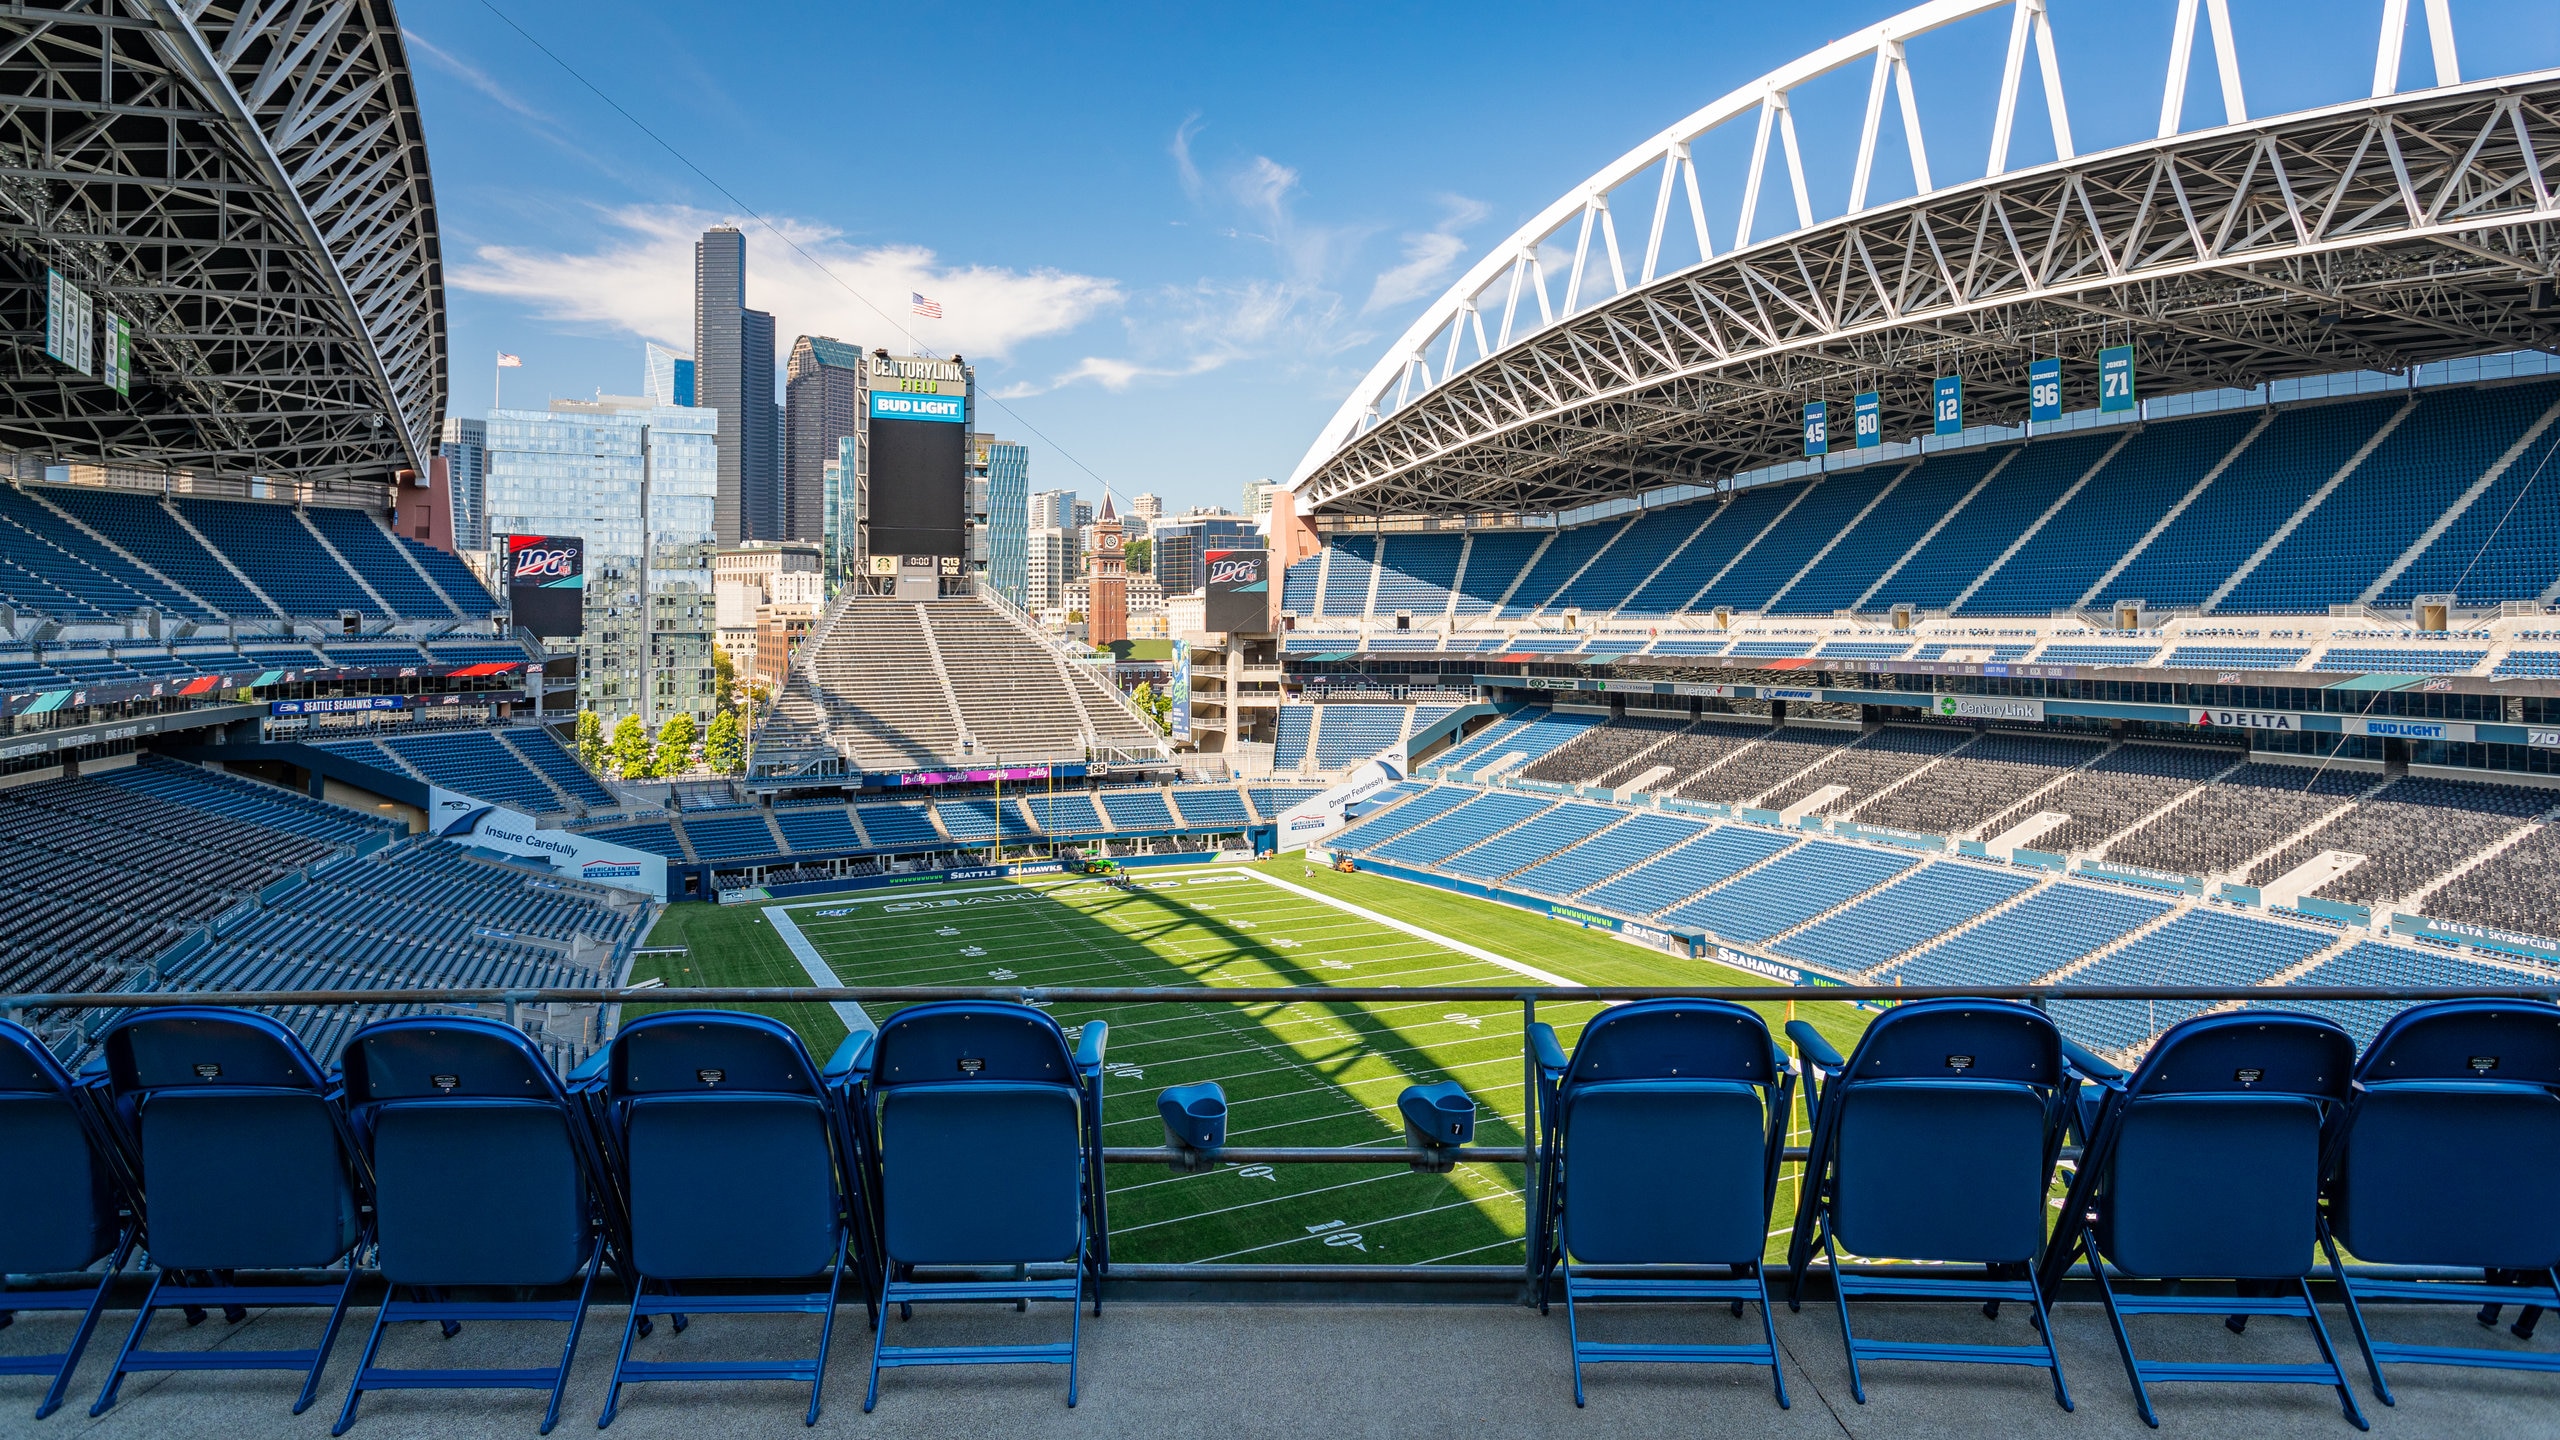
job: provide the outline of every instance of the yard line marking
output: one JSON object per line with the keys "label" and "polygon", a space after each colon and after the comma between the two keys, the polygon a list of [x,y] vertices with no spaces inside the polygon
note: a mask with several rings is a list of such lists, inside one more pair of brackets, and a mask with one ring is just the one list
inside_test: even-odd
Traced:
{"label": "yard line marking", "polygon": [[[1487,1196],[1468,1198],[1405,1214],[1360,1222],[1361,1229],[1367,1230],[1452,1209],[1474,1207],[1486,1199],[1521,1197],[1522,1191],[1505,1189]],[[1193,1264],[1215,1263],[1240,1256],[1312,1240],[1321,1241],[1321,1233],[1300,1235],[1291,1238],[1186,1263]]]}
{"label": "yard line marking", "polygon": [[1520,975],[1559,987],[1577,987],[1575,982],[1483,949],[1439,935],[1426,929],[1263,873],[1249,870],[1244,873],[1264,883],[1398,931],[1487,962]]}
{"label": "yard line marking", "polygon": [[[817,950],[802,933],[783,907],[767,907],[762,911],[815,986],[825,988],[841,988],[841,982]],[[831,1002],[831,1007],[851,1035],[877,1030],[877,1026],[857,1002],[846,1000]]]}

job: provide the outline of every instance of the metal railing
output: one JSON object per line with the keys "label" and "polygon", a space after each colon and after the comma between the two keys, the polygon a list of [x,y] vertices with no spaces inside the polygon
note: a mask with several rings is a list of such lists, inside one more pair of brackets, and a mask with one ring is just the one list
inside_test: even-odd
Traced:
{"label": "metal railing", "polygon": [[[1290,987],[798,986],[669,988],[655,982],[619,987],[499,989],[493,988],[0,994],[0,1019],[49,1010],[128,1011],[192,1005],[306,1009],[311,1007],[496,1006],[515,1024],[522,1007],[555,1003],[713,1008],[782,1004],[900,1005],[941,1000],[1009,1001],[1039,1005],[1223,1005],[1403,1002],[1518,1004],[1522,1011],[1523,1114],[1499,1117],[1532,1144],[1476,1145],[1428,1153],[1408,1146],[1223,1146],[1215,1158],[1238,1165],[1300,1164],[1402,1166],[1439,1173],[1462,1164],[1535,1165],[1537,1129],[1526,1110],[1537,1091],[1537,1064],[1530,1030],[1540,1004],[1605,1003],[1664,998],[1714,999],[1744,1003],[1883,1004],[1942,998],[2021,1000],[2043,1008],[2057,1001],[2137,1001],[2424,1002],[2466,997],[2560,1002],[2560,975],[2548,983],[2510,986],[1816,986],[1310,986]],[[1355,1281],[1385,1285],[1474,1286],[1486,1297],[1534,1294],[1539,1281],[1533,1258],[1520,1264],[1314,1264],[1113,1263],[1113,1280],[1189,1287]],[[1193,1164],[1197,1154],[1162,1146],[1104,1146],[1101,1157],[1109,1164]],[[2354,1272],[2379,1277],[2418,1273],[2408,1267],[2359,1265]],[[1801,1165],[1810,1159],[1807,1147],[1791,1145],[1782,1149],[1783,1162]],[[104,1028],[101,1015],[82,1027],[83,1043]]]}

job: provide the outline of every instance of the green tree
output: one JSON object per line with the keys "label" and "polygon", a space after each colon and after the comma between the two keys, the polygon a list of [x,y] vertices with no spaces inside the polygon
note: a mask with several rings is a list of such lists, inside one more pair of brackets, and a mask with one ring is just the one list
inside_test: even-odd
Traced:
{"label": "green tree", "polygon": [[578,712],[575,723],[575,735],[577,755],[582,766],[591,772],[602,772],[606,761],[606,744],[604,730],[600,716],[590,709]]}
{"label": "green tree", "polygon": [[1161,734],[1170,734],[1171,722],[1171,697],[1160,692],[1149,682],[1141,682],[1131,693],[1131,699]]}
{"label": "green tree", "polygon": [[652,772],[659,778],[673,778],[691,769],[693,761],[692,752],[697,735],[696,723],[690,713],[678,712],[661,722]]}
{"label": "green tree", "polygon": [[1152,574],[1152,538],[1146,538],[1128,542],[1124,548],[1125,570],[1132,574]]}
{"label": "green tree", "polygon": [[705,762],[715,773],[736,774],[744,772],[745,752],[737,711],[725,710],[715,716],[708,727],[703,745]]}
{"label": "green tree", "polygon": [[609,757],[616,773],[627,779],[648,778],[652,756],[648,734],[637,716],[627,714],[618,721],[613,730],[609,748]]}
{"label": "green tree", "polygon": [[726,649],[715,646],[713,650],[714,684],[715,705],[718,712],[724,714],[730,712],[737,703],[738,676],[734,659]]}

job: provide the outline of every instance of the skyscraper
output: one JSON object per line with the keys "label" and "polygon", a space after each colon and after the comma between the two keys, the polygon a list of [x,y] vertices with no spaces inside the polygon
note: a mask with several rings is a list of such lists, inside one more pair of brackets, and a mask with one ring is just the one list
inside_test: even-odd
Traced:
{"label": "skyscraper", "polygon": [[856,434],[862,357],[859,347],[828,337],[799,336],[790,351],[787,369],[779,538],[814,541],[823,539],[824,468],[838,459],[841,440]]}
{"label": "skyscraper", "polygon": [[1274,481],[1264,478],[1244,482],[1242,488],[1243,514],[1248,519],[1257,518],[1269,512],[1275,487]]}
{"label": "skyscraper", "polygon": [[448,460],[452,536],[457,550],[466,551],[482,549],[489,543],[486,531],[487,422],[455,416],[444,420],[437,453]]}
{"label": "skyscraper", "polygon": [[987,585],[1018,607],[1028,606],[1028,448],[1022,444],[993,437],[980,437],[986,457],[984,465],[987,500]]}
{"label": "skyscraper", "polygon": [[780,423],[774,395],[774,326],[770,313],[745,308],[745,251],[743,234],[732,226],[719,226],[705,232],[697,243],[695,273],[694,404],[718,414],[719,483],[715,521],[721,543],[780,536]]}
{"label": "skyscraper", "polygon": [[775,397],[775,324],[771,313],[748,308],[741,315],[742,397],[745,431],[743,438],[740,512],[742,539],[784,539],[782,491],[782,410]]}
{"label": "skyscraper", "polygon": [[1079,508],[1073,491],[1058,489],[1038,492],[1030,495],[1027,501],[1027,526],[1032,529],[1051,528],[1070,530],[1075,526],[1074,512]]}
{"label": "skyscraper", "polygon": [[691,407],[695,404],[695,364],[691,357],[668,347],[652,342],[646,344],[644,354],[644,385],[641,394],[656,404]]}

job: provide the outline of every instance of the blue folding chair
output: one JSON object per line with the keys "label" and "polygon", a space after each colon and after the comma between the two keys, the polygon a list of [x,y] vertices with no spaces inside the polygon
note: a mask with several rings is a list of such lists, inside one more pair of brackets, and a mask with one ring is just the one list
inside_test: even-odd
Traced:
{"label": "blue folding chair", "polygon": [[[2060,1033],[2042,1012],[2014,1002],[1943,998],[1905,1004],[1874,1019],[1847,1062],[1811,1025],[1799,1019],[1785,1027],[1799,1050],[1813,1121],[1811,1145],[1789,1255],[1796,1309],[1817,1238],[1829,1261],[1855,1398],[1864,1404],[1862,1359],[2043,1366],[2050,1371],[2058,1404],[2074,1408],[2050,1336],[2047,1304],[2033,1274],[2046,1240],[2047,1199],[2076,1084],[2065,1071]],[[1851,1326],[1851,1296],[1984,1301],[1984,1315],[1995,1318],[2003,1300],[2027,1303],[2038,1338],[2031,1346],[1862,1341]],[[1857,1256],[1986,1266],[1982,1278],[1940,1278],[1912,1270],[1883,1275],[1851,1273],[1840,1264],[1838,1242]]]}
{"label": "blue folding chair", "polygon": [[[849,1111],[868,1173],[866,1192],[877,1199],[879,1300],[866,1412],[877,1403],[881,1370],[906,1366],[1035,1363],[1068,1367],[1067,1405],[1075,1405],[1083,1286],[1099,1279],[1108,1262],[1101,1156],[1103,1021],[1086,1024],[1074,1048],[1054,1018],[1026,1004],[940,1001],[911,1007],[890,1018],[852,1077],[856,1087]],[[890,1308],[909,1319],[914,1303],[1005,1302],[1023,1308],[1033,1299],[1070,1302],[1070,1335],[1064,1342],[926,1347],[887,1344]],[[964,1278],[918,1278],[918,1268],[969,1271]],[[1068,1265],[1064,1276],[1034,1277],[1031,1266]],[[1010,1269],[1010,1276],[983,1279],[984,1271]]]}
{"label": "blue folding chair", "polygon": [[[810,1385],[806,1423],[814,1426],[845,1264],[852,1200],[834,1093],[793,1030],[765,1016],[721,1011],[671,1011],[647,1015],[621,1028],[592,1083],[590,1106],[620,1207],[618,1257],[627,1257],[630,1307],[599,1429],[612,1423],[625,1382],[783,1380]],[[630,1353],[650,1316],[669,1315],[680,1333],[692,1314],[806,1314],[822,1318],[816,1356],[782,1361],[638,1361]],[[742,1293],[727,1286],[813,1281],[782,1293]]]}
{"label": "blue folding chair", "polygon": [[[548,1063],[521,1030],[493,1019],[425,1015],[378,1022],[359,1031],[343,1050],[343,1083],[352,1126],[373,1180],[377,1265],[388,1287],[333,1434],[344,1434],[368,1390],[505,1388],[550,1391],[540,1433],[553,1429],[603,1251],[594,1153],[583,1113],[571,1102]],[[556,1365],[525,1368],[380,1368],[374,1363],[387,1326],[394,1321],[438,1322],[448,1337],[469,1320],[565,1322],[569,1331]],[[451,1288],[549,1288],[576,1281],[575,1299],[461,1301],[445,1296]]]}
{"label": "blue folding chair", "polygon": [[[2268,1382],[2330,1385],[2351,1423],[2368,1429],[2309,1290],[2307,1277],[2326,1234],[2319,1207],[2323,1125],[2348,1096],[2356,1058],[2352,1037],[2328,1020],[2284,1012],[2248,1011],[2199,1015],[2169,1029],[2130,1078],[2069,1046],[2065,1052],[2085,1079],[2101,1086],[2078,1171],[2040,1267],[2038,1282],[2049,1294],[2083,1252],[2109,1315],[2142,1418],[2157,1427],[2146,1382]],[[2322,1363],[2159,1362],[2136,1356],[2125,1316],[2222,1314],[2235,1332],[2253,1315],[2305,1320],[2319,1349]],[[2128,1276],[2236,1281],[2237,1296],[2119,1294],[2109,1280],[2109,1266]]]}
{"label": "blue folding chair", "polygon": [[[2349,1313],[2378,1395],[2386,1405],[2396,1403],[2382,1373],[2382,1361],[2560,1373],[2560,1354],[2377,1342],[2368,1333],[2359,1301],[2382,1299],[2481,1305],[2480,1323],[2491,1326],[2507,1302],[2546,1310],[2560,1307],[2560,1212],[2550,1199],[2560,1188],[2560,1007],[2542,1002],[2482,999],[2438,1002],[2407,1009],[2379,1031],[2357,1068],[2354,1094],[2332,1125],[2326,1203],[2333,1265],[2337,1242],[2363,1262],[2481,1271],[2485,1282],[2362,1279],[2344,1271]],[[2478,1191],[2482,1165],[2494,1165],[2500,1189],[2518,1202],[2486,1203]]]}
{"label": "blue folding chair", "polygon": [[[1536,1119],[1540,1154],[1531,1260],[1543,1301],[1546,1276],[1562,1270],[1571,1341],[1576,1406],[1584,1404],[1582,1367],[1591,1363],[1737,1363],[1769,1366],[1781,1407],[1788,1406],[1762,1261],[1795,1081],[1757,1013],[1721,1000],[1663,999],[1618,1005],[1591,1020],[1568,1061],[1549,1025],[1533,1024],[1530,1033],[1540,1077]],[[1601,1343],[1580,1340],[1578,1306],[1586,1301],[1727,1301],[1737,1317],[1746,1301],[1761,1307],[1765,1342],[1756,1345]],[[1723,1278],[1680,1273],[1693,1267],[1725,1267]]]}
{"label": "blue folding chair", "polygon": [[[307,1376],[292,1411],[298,1415],[311,1404],[359,1274],[353,1253],[364,1238],[355,1151],[335,1085],[290,1029],[270,1017],[210,1007],[184,1006],[140,1012],[117,1022],[101,1035],[108,1115],[141,1177],[142,1213],[152,1284],[91,1415],[111,1408],[128,1373],[183,1370],[300,1370]],[[329,1318],[316,1346],[291,1350],[155,1352],[140,1347],[156,1311],[181,1306],[193,1325],[214,1305],[236,1324],[251,1306],[327,1305]],[[239,1285],[234,1271],[317,1269],[344,1263],[345,1279],[337,1285]]]}
{"label": "blue folding chair", "polygon": [[124,1201],[116,1154],[69,1074],[35,1035],[14,1021],[0,1020],[0,1154],[8,1158],[0,1168],[0,1277],[86,1272],[103,1257],[110,1261],[94,1284],[80,1288],[23,1290],[0,1287],[0,1329],[13,1323],[17,1311],[81,1311],[81,1318],[66,1348],[56,1353],[0,1355],[0,1375],[50,1375],[51,1381],[35,1412],[40,1420],[57,1409],[106,1305],[111,1285],[134,1247],[139,1230]]}

